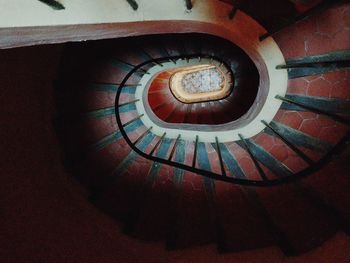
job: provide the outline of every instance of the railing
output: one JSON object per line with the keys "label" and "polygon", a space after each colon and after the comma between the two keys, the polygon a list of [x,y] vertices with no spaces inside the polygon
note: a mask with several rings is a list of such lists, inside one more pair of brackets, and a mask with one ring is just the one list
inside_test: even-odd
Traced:
{"label": "railing", "polygon": [[[243,135],[239,134],[240,139],[237,143],[243,147],[248,153],[261,177],[261,180],[253,180],[242,178],[227,176],[225,170],[221,147],[217,136],[215,142],[216,147],[214,147],[218,155],[221,169],[221,174],[201,169],[196,167],[198,146],[200,139],[197,134],[194,144],[194,152],[191,166],[173,161],[176,148],[181,137],[181,130],[179,133],[170,152],[169,156],[162,158],[156,157],[153,154],[162,142],[166,135],[165,132],[160,138],[149,154],[138,149],[137,144],[147,135],[153,131],[151,126],[132,143],[125,130],[126,126],[142,118],[142,114],[123,124],[119,113],[121,108],[125,103],[120,104],[119,102],[122,91],[131,76],[140,72],[147,74],[148,72],[142,68],[150,63],[155,64],[161,64],[162,62],[175,61],[179,59],[197,58],[199,62],[201,57],[209,57],[202,54],[195,54],[190,56],[170,56],[161,58],[151,59],[133,67],[126,75],[119,87],[116,94],[115,103],[115,113],[116,119],[120,132],[131,149],[144,158],[149,160],[181,169],[198,174],[202,176],[235,184],[266,187],[270,186],[279,185],[295,181],[305,177],[315,172],[320,169],[330,161],[345,148],[346,144],[350,141],[350,131],[330,150],[318,161],[313,161],[282,134],[278,132],[273,122],[269,123],[263,120],[260,121],[273,133],[302,159],[306,162],[309,166],[302,171],[274,179],[268,179],[258,160],[258,159],[247,140]],[[343,117],[320,110],[314,108],[294,101],[285,97],[277,96],[276,99],[282,100],[287,103],[292,103],[309,111],[326,116],[340,122],[350,125],[350,121]],[[137,101],[130,101],[129,103],[134,103]]]}
{"label": "railing", "polygon": [[[132,8],[132,9],[136,11],[138,8],[138,3],[134,0],[126,0]],[[186,5],[186,9],[190,11],[193,7],[192,0],[184,0]],[[45,0],[39,0],[39,1],[43,1]],[[53,1],[55,0],[50,0],[49,1]],[[48,1],[48,0],[46,0],[44,1]]]}
{"label": "railing", "polygon": [[[294,24],[322,12],[323,11],[334,5],[338,3],[345,2],[344,0],[324,0],[312,7],[308,10],[301,14],[289,19],[284,23],[278,25],[268,32],[264,34],[259,37],[259,40],[262,41],[269,37],[273,36]],[[232,8],[228,15],[230,19],[233,19],[238,10],[240,10],[243,3],[243,1],[241,0],[231,0]],[[227,0],[219,0],[226,3],[230,2]]]}
{"label": "railing", "polygon": [[138,3],[134,0],[127,0],[127,1],[132,8],[133,10],[137,10],[138,8]]}
{"label": "railing", "polygon": [[64,5],[59,2],[55,0],[38,0],[41,2],[48,5],[49,6],[54,10],[63,10],[65,9]]}
{"label": "railing", "polygon": [[290,27],[292,25],[319,13],[327,9],[332,5],[333,5],[338,2],[341,2],[338,0],[323,0],[322,2],[316,5],[305,12],[291,19],[284,24],[280,25],[279,26],[274,28],[271,32],[267,32],[267,33],[260,36],[260,41],[262,41],[271,36],[273,36],[286,28]]}

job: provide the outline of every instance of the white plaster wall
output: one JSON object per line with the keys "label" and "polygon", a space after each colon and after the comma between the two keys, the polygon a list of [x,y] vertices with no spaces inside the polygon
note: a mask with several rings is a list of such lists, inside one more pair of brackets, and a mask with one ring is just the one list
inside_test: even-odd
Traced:
{"label": "white plaster wall", "polygon": [[[155,20],[203,20],[203,17],[213,16],[218,18],[216,10],[229,10],[229,6],[217,0],[201,0],[193,1],[195,7],[189,14],[186,10],[184,0],[136,0],[139,5],[139,9],[135,12],[125,0],[58,0],[67,8],[63,10],[55,10],[39,1],[35,0],[0,0],[0,28],[13,27],[45,26],[58,25],[88,24],[113,23]],[[219,12],[224,18],[224,12]]]}
{"label": "white plaster wall", "polygon": [[[33,35],[43,43],[52,43],[68,41],[106,38],[145,34],[160,32],[205,32],[217,34],[230,40],[234,37],[236,44],[244,48],[248,53],[252,43],[257,43],[256,38],[266,31],[242,12],[238,12],[235,19],[231,20],[227,16],[232,7],[218,0],[193,0],[194,8],[189,12],[185,9],[185,0],[137,0],[139,7],[138,11],[133,10],[126,0],[61,0],[67,9],[57,11],[37,0],[0,0],[0,47],[11,47],[11,40],[14,47],[16,41],[21,42],[23,38],[27,38],[34,43]],[[202,23],[201,28],[195,27],[191,22]],[[226,36],[225,27],[230,29],[230,36]],[[218,27],[222,27],[222,32],[216,32]],[[88,32],[81,32],[81,28],[86,28]],[[102,25],[96,30],[96,25]],[[144,22],[148,22],[149,28]],[[86,25],[92,25],[88,29]],[[208,23],[207,27],[204,23]]]}
{"label": "white plaster wall", "polygon": [[[66,9],[57,11],[37,0],[0,0],[0,48],[7,48],[28,45],[97,39],[154,33],[189,32],[200,32],[207,30],[205,25],[200,29],[194,27],[190,22],[210,23],[208,31],[211,25],[222,26],[228,25],[234,31],[240,32],[242,27],[257,27],[256,23],[251,24],[251,20],[237,19],[229,20],[228,16],[231,6],[218,0],[193,0],[194,8],[189,12],[185,9],[185,0],[136,0],[139,5],[138,11],[133,10],[126,0],[59,0],[65,5]],[[256,38],[256,29],[251,32],[247,31],[236,40]],[[265,33],[264,29],[259,26],[259,34]],[[236,16],[242,16],[242,12],[238,12]]]}

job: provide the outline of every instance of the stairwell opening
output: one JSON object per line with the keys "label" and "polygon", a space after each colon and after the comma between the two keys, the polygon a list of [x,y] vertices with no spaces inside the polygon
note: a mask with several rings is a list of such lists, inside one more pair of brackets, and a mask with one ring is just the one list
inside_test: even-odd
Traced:
{"label": "stairwell opening", "polygon": [[[242,118],[249,118],[248,111],[256,111],[252,108],[262,104],[256,100],[261,100],[263,96],[257,96],[259,91],[260,79],[259,73],[255,65],[248,55],[240,48],[227,40],[214,36],[203,34],[173,34],[167,35],[151,36],[162,41],[170,42],[169,40],[181,43],[186,43],[186,49],[182,48],[174,52],[169,48],[172,55],[183,55],[184,59],[179,59],[172,64],[155,65],[154,67],[158,67],[160,72],[155,75],[147,84],[146,92],[147,100],[147,106],[150,110],[150,115],[168,123],[178,123],[198,125],[217,125],[229,123]],[[193,89],[205,89],[204,86],[210,82],[208,75],[202,74],[189,74],[185,75],[184,72],[198,68],[199,67],[211,67],[218,75],[222,80],[217,90],[194,92],[185,91],[183,84],[184,78],[186,75],[188,85]],[[266,94],[267,92],[261,92],[261,94]],[[164,65],[168,66],[165,70]]]}

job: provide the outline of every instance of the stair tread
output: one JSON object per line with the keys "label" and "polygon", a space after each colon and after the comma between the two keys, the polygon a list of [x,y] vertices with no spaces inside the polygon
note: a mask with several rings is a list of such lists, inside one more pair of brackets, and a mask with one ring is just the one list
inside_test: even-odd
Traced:
{"label": "stair tread", "polygon": [[[337,230],[337,225],[332,216],[327,215],[324,211],[319,209],[309,200],[305,198],[290,185],[268,189],[258,189],[256,190],[261,201],[268,212],[275,225],[277,225],[282,232],[287,238],[295,253],[299,254],[310,250],[318,246],[335,234]],[[278,198],[283,195],[283,199]]]}

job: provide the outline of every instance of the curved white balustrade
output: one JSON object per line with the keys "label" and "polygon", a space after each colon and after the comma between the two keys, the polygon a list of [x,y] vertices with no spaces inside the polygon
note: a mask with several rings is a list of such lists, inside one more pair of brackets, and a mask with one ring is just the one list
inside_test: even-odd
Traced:
{"label": "curved white balustrade", "polygon": [[[198,65],[214,65],[218,67],[222,67],[221,63],[215,60],[204,58],[193,58],[188,60],[184,59],[180,59],[175,62],[165,62],[161,65],[155,65],[148,70],[149,74],[145,74],[141,79],[135,94],[135,99],[137,99],[136,107],[139,114],[143,114],[142,121],[146,127],[153,127],[152,132],[161,137],[165,132],[167,137],[176,139],[179,133],[184,140],[194,140],[197,134],[203,142],[215,142],[215,137],[219,137],[221,142],[235,141],[240,140],[239,134],[241,134],[246,138],[252,137],[262,131],[265,127],[261,122],[262,119],[268,122],[272,120],[280,107],[281,101],[275,99],[275,95],[285,95],[287,87],[287,79],[285,71],[276,71],[275,67],[267,63],[267,69],[268,81],[260,82],[259,90],[256,100],[249,111],[239,119],[225,124],[215,125],[191,124],[174,124],[165,122],[157,117],[153,112],[148,102],[148,90],[154,78],[160,73],[166,70],[182,67],[186,67]],[[270,74],[281,74],[278,76],[270,76]],[[270,53],[274,49],[265,49]],[[280,80],[286,80],[282,83]]]}

